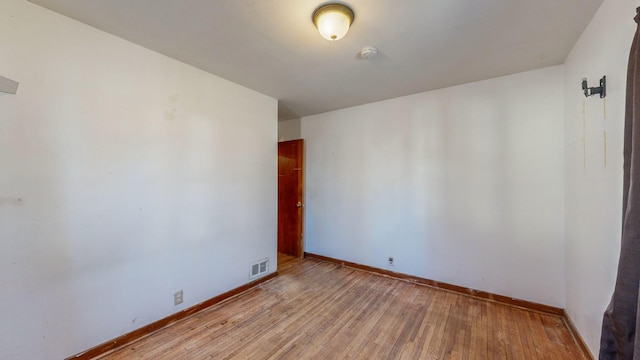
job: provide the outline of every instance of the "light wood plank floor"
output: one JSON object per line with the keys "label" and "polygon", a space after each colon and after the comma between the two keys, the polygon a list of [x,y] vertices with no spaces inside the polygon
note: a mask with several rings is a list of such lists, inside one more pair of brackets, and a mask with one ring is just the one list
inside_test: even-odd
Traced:
{"label": "light wood plank floor", "polygon": [[100,358],[104,360],[133,359],[408,359],[585,359],[561,318],[453,293],[316,260],[279,257],[279,276],[247,292],[176,323],[138,341]]}

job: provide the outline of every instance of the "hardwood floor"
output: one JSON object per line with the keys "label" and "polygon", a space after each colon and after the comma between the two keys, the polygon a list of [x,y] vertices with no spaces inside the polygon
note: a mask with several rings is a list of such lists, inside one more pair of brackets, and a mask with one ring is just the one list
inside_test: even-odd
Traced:
{"label": "hardwood floor", "polygon": [[279,256],[279,276],[247,292],[169,326],[147,337],[99,358],[103,360],[132,359],[558,359],[585,359],[561,317],[540,313],[411,283],[313,259],[299,259]]}

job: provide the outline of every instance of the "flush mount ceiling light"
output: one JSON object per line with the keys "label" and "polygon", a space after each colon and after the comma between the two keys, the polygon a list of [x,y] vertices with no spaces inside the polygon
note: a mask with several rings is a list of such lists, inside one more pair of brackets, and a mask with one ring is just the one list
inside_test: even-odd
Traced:
{"label": "flush mount ceiling light", "polygon": [[354,13],[348,6],[336,3],[321,6],[315,10],[312,17],[315,25],[318,29],[321,35],[326,39],[332,41],[338,40],[345,36],[354,20]]}

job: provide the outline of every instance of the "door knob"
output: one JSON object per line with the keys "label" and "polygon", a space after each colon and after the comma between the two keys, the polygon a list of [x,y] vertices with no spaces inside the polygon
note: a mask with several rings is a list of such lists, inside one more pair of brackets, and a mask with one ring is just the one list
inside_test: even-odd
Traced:
{"label": "door knob", "polygon": [[302,207],[302,203],[301,202],[297,202],[296,206],[299,208]]}

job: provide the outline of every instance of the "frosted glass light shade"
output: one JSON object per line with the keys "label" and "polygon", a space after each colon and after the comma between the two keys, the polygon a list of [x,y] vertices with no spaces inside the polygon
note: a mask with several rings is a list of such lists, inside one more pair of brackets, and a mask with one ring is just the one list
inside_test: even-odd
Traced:
{"label": "frosted glass light shade", "polygon": [[354,17],[353,11],[347,6],[340,4],[329,4],[321,7],[316,10],[313,15],[313,20],[321,35],[327,40],[334,41],[341,39],[346,35],[353,21]]}

